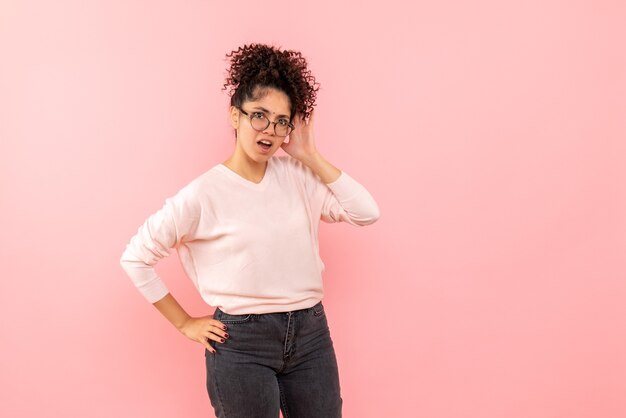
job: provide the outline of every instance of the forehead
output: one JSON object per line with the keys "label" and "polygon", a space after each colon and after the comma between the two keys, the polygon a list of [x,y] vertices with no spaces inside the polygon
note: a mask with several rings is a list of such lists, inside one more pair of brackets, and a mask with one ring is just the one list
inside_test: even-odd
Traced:
{"label": "forehead", "polygon": [[255,92],[257,99],[246,102],[250,108],[254,110],[259,110],[276,117],[289,117],[290,110],[289,101],[289,97],[281,91],[270,88]]}

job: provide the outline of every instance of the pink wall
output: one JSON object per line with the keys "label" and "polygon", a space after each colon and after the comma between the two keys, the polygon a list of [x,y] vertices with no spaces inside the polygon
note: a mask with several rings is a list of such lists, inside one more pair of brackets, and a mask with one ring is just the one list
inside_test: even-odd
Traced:
{"label": "pink wall", "polygon": [[[339,362],[345,417],[512,418],[604,418],[626,416],[626,54],[624,49],[626,8],[621,1],[536,1],[352,2],[272,2],[152,1],[92,2],[3,1],[0,6],[0,162],[2,287],[0,305],[3,332],[0,347],[0,417],[212,417],[204,382],[204,348],[180,335],[132,286],[117,262],[126,243],[138,226],[181,186],[230,154],[234,142],[226,121],[227,95],[221,92],[225,68],[224,54],[246,42],[267,42],[303,51],[321,85],[316,121],[318,149],[333,163],[367,186],[379,203],[382,218],[373,226],[322,225],[320,239],[327,270],[325,303]],[[178,300],[193,316],[212,313],[185,277],[175,252],[157,267]]]}

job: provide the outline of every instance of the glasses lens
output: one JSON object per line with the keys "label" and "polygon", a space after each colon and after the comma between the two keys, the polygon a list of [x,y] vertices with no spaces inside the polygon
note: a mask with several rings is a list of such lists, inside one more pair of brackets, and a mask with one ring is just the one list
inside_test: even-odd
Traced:
{"label": "glasses lens", "polygon": [[251,122],[252,126],[255,130],[261,131],[265,129],[269,124],[269,120],[262,114],[253,114],[251,118]]}
{"label": "glasses lens", "polygon": [[288,125],[279,123],[275,125],[275,131],[276,135],[281,136],[288,136],[291,131],[291,127]]}

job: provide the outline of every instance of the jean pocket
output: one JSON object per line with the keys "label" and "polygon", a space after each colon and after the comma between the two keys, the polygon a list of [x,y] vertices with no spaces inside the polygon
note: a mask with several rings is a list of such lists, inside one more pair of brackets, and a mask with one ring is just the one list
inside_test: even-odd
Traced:
{"label": "jean pocket", "polygon": [[325,313],[323,304],[320,301],[318,304],[313,307],[313,316],[316,317],[322,316]]}
{"label": "jean pocket", "polygon": [[232,314],[228,314],[218,309],[217,314],[218,315],[214,315],[214,318],[225,324],[232,324],[245,323],[250,321],[255,314],[242,314],[238,315]]}

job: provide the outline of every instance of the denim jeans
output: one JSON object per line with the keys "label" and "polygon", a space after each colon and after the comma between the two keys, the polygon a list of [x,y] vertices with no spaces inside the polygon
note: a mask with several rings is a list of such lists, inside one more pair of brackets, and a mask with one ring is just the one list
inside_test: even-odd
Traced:
{"label": "denim jeans", "polygon": [[341,418],[343,401],[341,397],[337,362],[324,308],[321,301],[312,307],[288,312],[232,315],[216,309],[213,317],[226,325],[229,336],[223,344],[209,339],[209,344],[218,351],[214,354],[204,348],[207,377],[206,383],[210,401],[218,418],[279,418],[279,408],[285,418]]}

